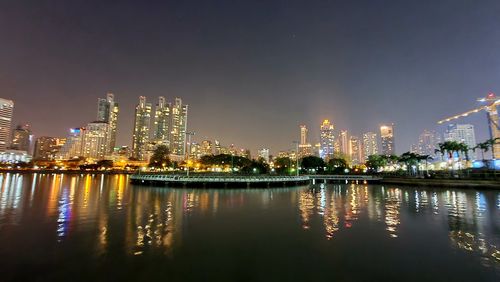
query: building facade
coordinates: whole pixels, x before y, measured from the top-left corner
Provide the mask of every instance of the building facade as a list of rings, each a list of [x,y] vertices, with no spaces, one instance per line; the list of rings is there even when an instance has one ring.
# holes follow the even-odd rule
[[[418,149],[418,154],[431,156],[434,157],[435,155],[435,149],[438,148],[438,143],[440,143],[441,139],[435,131],[425,130],[420,134],[419,138]]]
[[[133,135],[132,146],[132,157],[138,160],[146,160],[147,150],[149,140],[150,129],[151,109],[152,108],[151,104],[146,102],[146,97],[141,96],[135,110],[135,115]]]
[[[326,160],[327,159],[333,158],[334,154],[334,145],[335,141],[334,130],[334,125],[330,123],[329,119],[325,119],[321,125],[320,128],[320,142],[321,150],[320,157]]]
[[[473,149],[472,148],[476,146],[475,131],[474,126],[470,124],[449,124],[445,132],[444,137],[445,141],[455,141],[461,143],[465,143],[472,150],[469,150],[468,155],[471,160],[478,159]]]
[[[170,131],[171,125],[170,104],[168,104],[163,96],[160,96],[156,105],[155,109],[154,124],[153,137],[153,141],[159,144],[163,144],[169,147],[170,145]]]
[[[57,154],[61,149],[64,145],[66,141],[66,138],[60,138],[43,136],[38,138],[37,138],[35,143],[33,159],[36,160],[50,161],[55,159]]]
[[[13,112],[14,106],[14,102],[10,100],[0,98],[0,152],[4,152],[8,147],[10,140]]]
[[[97,121],[88,124],[85,128],[82,141],[82,151],[81,156],[91,159],[96,160],[102,160],[106,158],[106,156],[111,156],[108,149],[109,143],[108,138],[108,134],[110,131],[109,127],[110,125],[106,122],[101,122]]]
[[[13,130],[12,135],[12,139],[9,148],[13,150],[15,150],[26,151],[29,155],[31,147],[32,137],[32,136],[29,124],[20,124]]]
[[[367,159],[370,155],[374,155],[378,154],[378,149],[377,134],[373,132],[368,132],[363,134],[363,143],[364,159],[367,160]]]
[[[263,148],[259,150],[258,153],[259,158],[261,158],[267,163],[269,163],[270,159],[270,150],[267,148]]]
[[[363,152],[362,143],[360,139],[356,136],[351,136],[349,140],[349,148],[352,164],[357,165],[363,163],[364,159]]]
[[[111,155],[116,145],[117,127],[119,108],[118,103],[115,102],[113,93],[107,93],[107,98],[99,98],[98,102],[97,121],[102,122],[108,123],[107,141],[106,150],[106,155]]]
[[[56,159],[70,159],[80,157],[82,157],[82,145],[85,128],[71,128],[64,144],[61,148],[56,154]]]
[[[172,122],[171,137],[170,145],[171,153],[175,155],[181,156],[185,156],[186,152],[186,139],[187,125],[188,109],[188,105],[183,104],[181,98],[175,98],[175,101],[171,108]]]
[[[395,155],[396,151],[395,150],[394,129],[394,125],[393,124],[389,124],[387,125],[383,125],[380,127],[381,143],[381,153],[384,155]]]

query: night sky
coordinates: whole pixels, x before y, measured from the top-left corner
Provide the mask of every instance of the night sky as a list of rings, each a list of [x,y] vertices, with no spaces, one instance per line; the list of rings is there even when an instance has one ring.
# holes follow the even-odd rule
[[[407,152],[423,129],[443,129],[435,124],[441,118],[468,110],[480,104],[475,100],[491,91],[500,93],[500,1],[437,1],[288,1],[45,1],[1,1],[0,6],[0,97],[15,100],[14,122],[29,122],[36,136],[65,136],[70,127],[82,126],[95,119],[98,99],[111,90],[120,104],[118,145],[131,145],[134,108],[141,94],[155,104],[158,96],[163,95],[170,101],[179,96],[190,106],[188,129],[196,132],[195,140],[218,138],[224,144],[250,148],[254,154],[259,147],[269,147],[273,152],[293,148],[292,140],[299,140],[299,123],[310,127],[310,140],[317,143],[321,119],[330,118],[338,129],[347,129],[356,136],[368,130],[377,131],[382,122],[395,122],[397,153]],[[488,138],[485,113],[461,121],[475,124],[478,142]]]

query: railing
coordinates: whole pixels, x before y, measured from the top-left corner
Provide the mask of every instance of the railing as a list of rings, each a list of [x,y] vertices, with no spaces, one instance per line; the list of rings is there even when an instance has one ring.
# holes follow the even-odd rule
[[[159,181],[172,182],[208,182],[241,183],[245,182],[247,183],[284,182],[288,182],[318,180],[350,180],[373,181],[382,179],[381,177],[368,175],[314,175],[292,176],[240,176],[230,175],[226,176],[216,175],[212,176],[208,175],[198,175],[190,176],[170,174],[135,174],[131,176],[131,180]]]

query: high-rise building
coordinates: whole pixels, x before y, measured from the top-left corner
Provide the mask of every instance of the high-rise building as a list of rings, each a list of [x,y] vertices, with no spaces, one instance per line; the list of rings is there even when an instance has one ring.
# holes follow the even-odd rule
[[[101,121],[97,121],[88,124],[85,128],[82,141],[82,157],[88,158],[96,160],[100,160],[105,159],[106,156],[111,156],[108,151],[108,144],[109,123]]]
[[[64,145],[66,141],[66,138],[60,138],[43,136],[36,139],[34,153],[34,160],[42,160],[47,161],[56,159],[56,155]]]
[[[195,142],[191,142],[190,146],[188,147],[190,151],[190,155],[189,158],[192,159],[196,159],[194,160],[200,159],[201,155],[201,146],[199,143]]]
[[[425,130],[421,133],[419,137],[418,150],[418,154],[424,155],[435,156],[435,150],[438,146],[438,144],[441,140],[437,133],[435,131]]]
[[[356,136],[351,136],[349,141],[349,145],[350,149],[349,148],[351,160],[353,164],[358,165],[356,164],[361,164],[364,160],[362,145],[360,139]]]
[[[270,160],[270,152],[268,148],[263,148],[259,150],[258,153],[259,158],[265,159],[263,160],[268,163]]]
[[[382,155],[395,155],[395,151],[394,132],[394,126],[393,124],[390,124],[386,125],[382,125],[380,128],[382,150]]]
[[[341,130],[338,138],[340,153],[344,155],[344,156],[348,156],[350,155],[349,146],[349,138],[347,130]]]
[[[97,121],[102,122],[108,123],[107,142],[105,150],[107,155],[111,155],[113,152],[116,145],[117,125],[118,120],[119,108],[118,104],[114,100],[114,93],[107,93],[107,98],[99,98],[98,102]]]
[[[334,144],[335,140],[334,131],[334,126],[330,122],[328,119],[325,119],[321,125],[320,130],[320,136],[321,152],[320,157],[324,159],[329,159],[333,157],[334,155]]]
[[[201,154],[204,155],[212,155],[213,153],[212,142],[209,140],[203,140],[201,146]]]
[[[14,102],[10,100],[0,98],[0,152],[4,152],[7,148],[10,140],[11,129],[12,119],[13,114]]]
[[[308,144],[308,130],[306,126],[305,125],[301,125],[300,128],[300,143],[298,144],[299,148],[299,157],[303,157],[312,155],[312,146],[309,142]]]
[[[157,104],[155,109],[154,128],[153,139],[156,143],[160,144],[164,144],[168,146],[170,145],[170,125],[171,121],[170,110],[170,104],[168,104],[163,96],[160,96]]]
[[[418,144],[411,144],[410,147],[410,153],[420,154],[419,153],[419,148]]]
[[[10,145],[10,149],[15,150],[25,151],[29,154],[32,138],[32,136],[29,124],[22,124],[20,125],[19,125],[13,130],[12,135],[12,139]]]
[[[172,106],[171,112],[172,118],[171,140],[170,145],[172,155],[184,156],[186,152],[186,139],[187,125],[188,105],[184,105],[181,98],[175,98],[175,102]]]
[[[307,144],[307,136],[308,130],[306,126],[304,125],[300,125],[300,144],[303,145]]]
[[[472,148],[476,146],[476,143],[474,126],[470,124],[449,124],[444,135],[445,141],[455,141],[461,143],[465,143],[471,149],[468,153],[468,155],[471,160],[476,159],[477,156]]]
[[[222,153],[222,147],[220,143],[220,141],[216,140],[215,141],[215,155],[223,154]]]
[[[151,110],[151,104],[146,102],[146,97],[142,96],[139,99],[139,103],[136,107],[135,114],[134,128],[132,144],[132,157],[133,157],[139,160],[145,160],[147,156],[147,149],[149,141],[150,128]]]
[[[365,161],[370,155],[372,155],[378,154],[378,149],[377,134],[373,132],[368,132],[363,134],[363,147]]]
[[[66,139],[66,141],[59,151],[55,154],[57,159],[70,159],[83,156],[82,153],[82,145],[85,128],[71,128],[69,134]]]

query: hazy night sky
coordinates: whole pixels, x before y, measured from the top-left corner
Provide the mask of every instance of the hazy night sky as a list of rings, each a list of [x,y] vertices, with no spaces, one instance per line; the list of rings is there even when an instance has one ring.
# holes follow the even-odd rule
[[[104,97],[107,91],[113,92],[120,105],[118,145],[131,145],[134,108],[141,94],[154,104],[161,94],[170,101],[179,96],[190,106],[188,129],[196,132],[195,140],[218,138],[225,145],[232,143],[239,147],[249,147],[254,155],[259,147],[270,147],[272,152],[293,147],[292,141],[299,138],[299,123],[309,126],[311,141],[317,142],[321,119],[328,118],[334,122],[336,129],[347,129],[355,136],[369,130],[378,132],[379,123],[392,122],[396,124],[396,148],[399,153],[406,152],[424,128],[437,130],[436,120],[480,105],[475,100],[491,91],[500,93],[500,1],[423,1],[129,1],[1,1],[0,8],[0,97],[15,100],[15,122],[30,122],[36,136],[65,136],[70,127],[83,126],[96,118],[97,97]],[[485,113],[461,121],[476,125],[477,142],[488,138]]]

